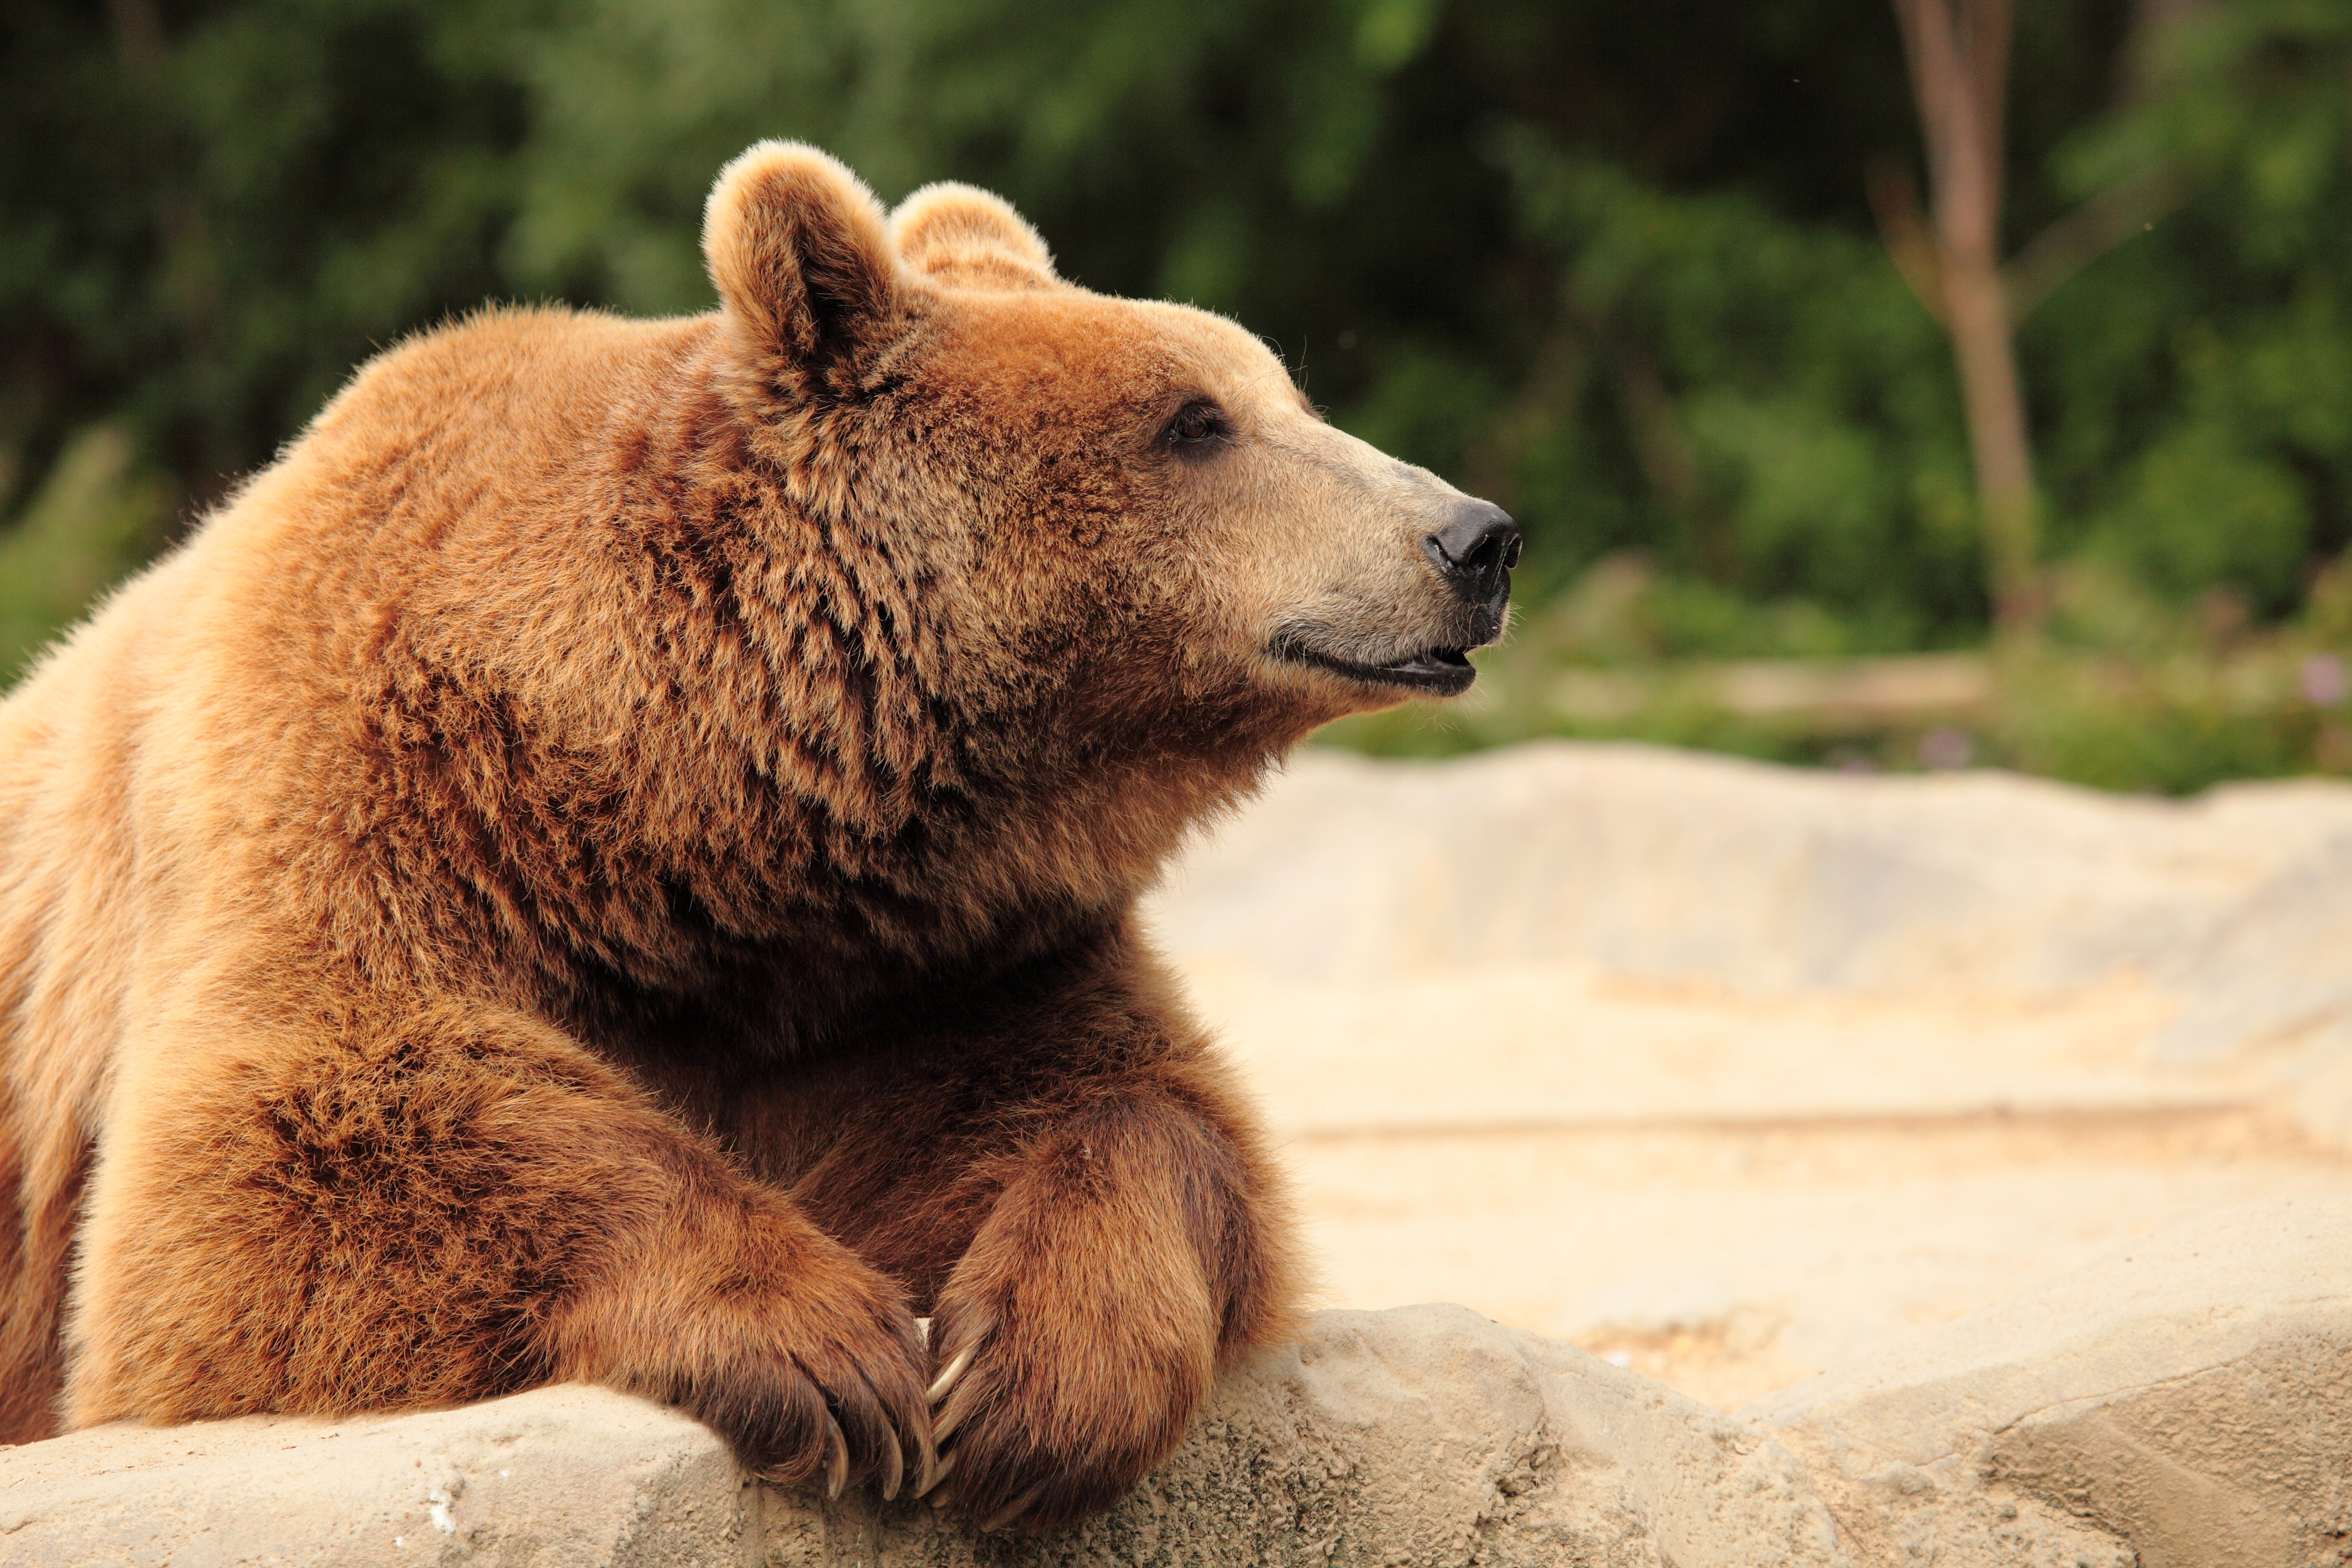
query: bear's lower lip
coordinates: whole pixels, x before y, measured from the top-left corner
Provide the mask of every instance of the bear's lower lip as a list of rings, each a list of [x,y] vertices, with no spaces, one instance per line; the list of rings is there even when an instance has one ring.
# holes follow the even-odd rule
[[[1468,660],[1465,649],[1454,647],[1428,648],[1407,658],[1375,666],[1344,659],[1286,638],[1276,649],[1284,658],[1365,683],[1400,687],[1433,695],[1454,696],[1467,689],[1476,679],[1476,671]]]

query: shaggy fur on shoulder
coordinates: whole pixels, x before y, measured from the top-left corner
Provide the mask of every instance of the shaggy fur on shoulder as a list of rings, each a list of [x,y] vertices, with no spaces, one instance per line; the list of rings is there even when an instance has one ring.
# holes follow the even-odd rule
[[[1468,684],[1462,651],[1498,634],[1516,540],[1505,518],[1321,424],[1262,345],[1220,318],[1074,289],[1011,207],[963,186],[920,191],[893,216],[822,153],[764,143],[729,166],[710,197],[704,243],[720,308],[688,321],[493,309],[370,363],[281,458],[57,650],[0,709],[0,1442],[106,1421],[415,1408],[576,1378],[652,1395],[703,1418],[770,1478],[948,1489],[982,1521],[1047,1527],[1107,1504],[1171,1448],[1223,1364],[1282,1333],[1296,1289],[1285,1194],[1253,1116],[1136,926],[1132,906],[1187,828],[1242,798],[1291,743],[1336,715]]]

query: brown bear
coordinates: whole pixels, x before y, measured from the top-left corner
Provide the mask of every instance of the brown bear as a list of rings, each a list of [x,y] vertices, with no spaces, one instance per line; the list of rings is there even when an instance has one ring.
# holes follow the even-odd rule
[[[934,185],[887,216],[851,174],[809,147],[761,143],[722,173],[705,218],[715,312],[652,322],[562,310],[491,309],[375,358],[272,466],[44,660],[0,712],[0,1441],[107,1421],[415,1408],[577,1378],[667,1401],[707,1422],[762,1475],[949,1489],[979,1521],[1043,1528],[1107,1504],[1171,1449],[1222,1365],[1283,1331],[1295,1277],[1282,1184],[1251,1112],[1135,922],[1134,904],[1188,827],[1241,800],[1294,742],[1332,717],[1471,684],[1465,651],[1499,635],[1519,542],[1507,516],[1327,426],[1260,342],[1211,313],[1104,297],[1058,280],[1039,237],[996,197]]]

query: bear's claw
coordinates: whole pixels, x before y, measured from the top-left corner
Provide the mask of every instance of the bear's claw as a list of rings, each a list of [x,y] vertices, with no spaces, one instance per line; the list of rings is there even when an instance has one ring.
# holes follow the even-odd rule
[[[952,1354],[926,1390],[929,1448],[913,1495],[919,1498],[928,1494],[934,1508],[946,1507],[955,1489],[942,1485],[955,1467],[957,1454],[941,1451],[959,1426],[971,1415],[979,1402],[978,1384],[963,1383],[985,1333],[983,1329]]]
[[[1039,1498],[1048,1483],[1045,1480],[1040,1480],[1030,1487],[1010,1502],[998,1510],[981,1524],[980,1529],[982,1533],[996,1531],[1012,1523]]]
[[[888,1441],[883,1446],[882,1454],[884,1468],[880,1489],[882,1500],[887,1502],[895,1500],[901,1489],[905,1471],[903,1442],[895,1427],[889,1426],[886,1418],[886,1428],[888,1432]]]
[[[927,1402],[935,1406],[946,1396],[971,1363],[976,1346],[968,1344],[961,1350],[930,1384],[926,1394]]]
[[[837,1421],[828,1414],[826,1417],[826,1441],[828,1455],[826,1472],[826,1494],[828,1500],[838,1499],[846,1484],[849,1468],[849,1456],[845,1438]]]
[[[911,1495],[917,1499],[929,1493],[949,1477],[955,1466],[956,1455],[951,1452],[927,1467],[925,1473],[920,1477]],[[950,1492],[942,1489],[933,1500],[934,1506],[942,1506]]]
[[[979,1405],[981,1396],[977,1391],[980,1385],[971,1384],[956,1392],[937,1412],[932,1421],[932,1435],[935,1445],[944,1445]]]

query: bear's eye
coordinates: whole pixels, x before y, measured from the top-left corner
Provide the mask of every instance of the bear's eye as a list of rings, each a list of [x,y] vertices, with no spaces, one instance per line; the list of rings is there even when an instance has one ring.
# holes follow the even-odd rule
[[[1223,412],[1213,403],[1196,401],[1186,405],[1171,420],[1163,433],[1163,439],[1171,446],[1180,448],[1198,447],[1223,439],[1231,434],[1230,426]]]

